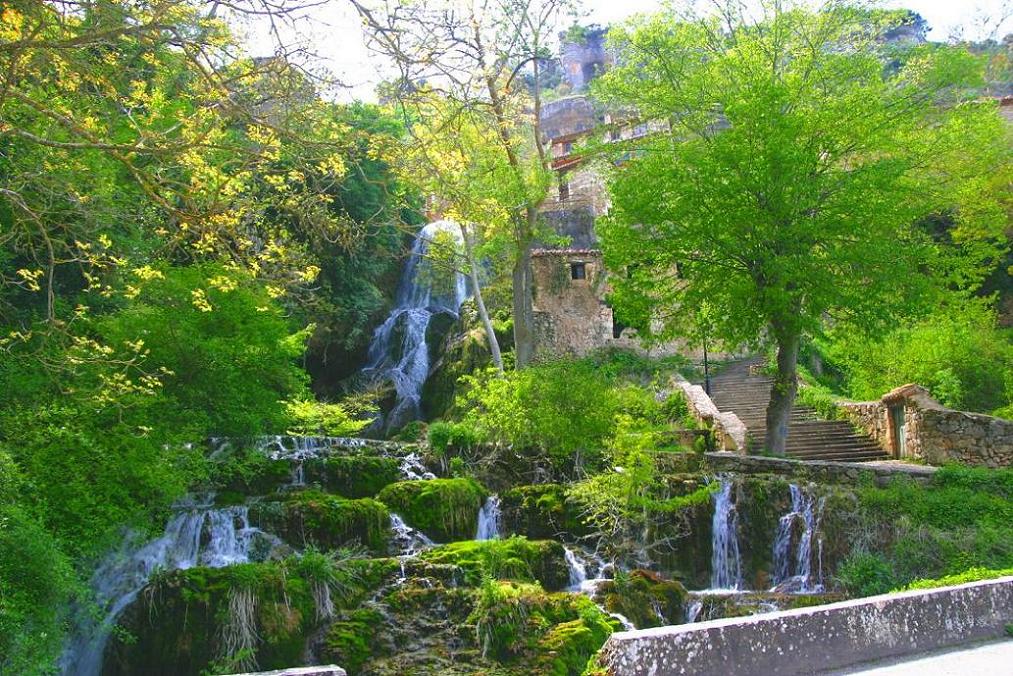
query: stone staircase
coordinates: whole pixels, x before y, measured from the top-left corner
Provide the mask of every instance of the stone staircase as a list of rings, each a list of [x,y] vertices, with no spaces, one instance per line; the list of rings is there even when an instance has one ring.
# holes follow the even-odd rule
[[[785,452],[788,457],[801,460],[817,460],[859,462],[888,459],[888,455],[872,438],[856,432],[849,422],[820,420],[813,409],[797,405],[792,409]],[[711,378],[711,397],[718,409],[735,413],[748,428],[750,453],[762,451],[766,428],[766,409],[769,403],[772,378],[758,372],[763,362],[754,358],[733,362],[722,369],[719,374]]]

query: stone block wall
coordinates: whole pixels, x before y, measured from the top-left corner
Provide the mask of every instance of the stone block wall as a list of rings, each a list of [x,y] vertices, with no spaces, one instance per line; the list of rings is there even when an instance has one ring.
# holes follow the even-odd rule
[[[838,407],[854,425],[867,433],[897,458],[921,461],[933,465],[941,465],[952,462],[996,468],[1013,466],[1013,421],[982,414],[959,411],[946,408],[931,398],[926,390],[916,385],[906,385],[887,393],[880,401],[864,402],[839,402]],[[897,447],[890,407],[904,407],[904,440],[903,449]]]
[[[532,253],[534,327],[536,356],[569,355],[581,356],[607,345],[613,340],[614,320],[612,310],[604,300],[607,289],[606,275],[600,251],[595,250],[566,249],[562,250],[539,250]],[[582,266],[583,278],[573,279],[573,266]]]

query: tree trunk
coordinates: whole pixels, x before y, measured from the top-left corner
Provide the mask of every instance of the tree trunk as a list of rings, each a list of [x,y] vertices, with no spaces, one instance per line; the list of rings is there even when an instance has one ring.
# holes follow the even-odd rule
[[[514,334],[516,365],[518,369],[524,368],[531,362],[534,356],[534,341],[530,255],[530,244],[525,244],[519,248],[514,265],[512,279]]]
[[[771,390],[770,402],[766,412],[766,435],[764,443],[766,450],[776,455],[783,456],[786,452],[786,444],[791,413],[797,393],[797,361],[800,341],[800,337],[796,331],[775,328],[774,332],[777,342],[777,370]]]
[[[502,374],[504,370],[501,353],[497,338],[486,308],[482,294],[478,271],[477,263],[474,253],[474,245],[471,233],[463,223],[459,224],[464,244],[470,278],[478,312],[485,331],[494,365]]]

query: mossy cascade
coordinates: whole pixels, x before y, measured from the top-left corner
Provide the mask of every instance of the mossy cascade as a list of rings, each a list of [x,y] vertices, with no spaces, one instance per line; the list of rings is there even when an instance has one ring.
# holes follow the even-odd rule
[[[407,523],[423,532],[437,542],[454,542],[473,538],[477,528],[478,511],[488,493],[480,484],[469,478],[455,478],[408,481],[404,481],[389,485],[378,494],[377,498],[391,509],[401,515]]]
[[[370,498],[349,499],[311,489],[286,494],[279,497],[254,503],[250,509],[251,520],[265,530],[276,534],[293,546],[300,548],[310,545],[331,549],[358,544],[376,552],[385,552],[389,535],[389,511],[383,503]]]

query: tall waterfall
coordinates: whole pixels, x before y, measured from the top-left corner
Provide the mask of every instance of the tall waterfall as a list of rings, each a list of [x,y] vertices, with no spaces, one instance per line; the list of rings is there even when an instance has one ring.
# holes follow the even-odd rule
[[[240,506],[213,508],[208,499],[202,502],[191,500],[179,504],[163,535],[136,548],[126,548],[107,558],[94,573],[91,582],[97,606],[102,615],[102,622],[94,622],[86,612],[61,658],[60,667],[65,676],[97,676],[101,670],[104,651],[112,630],[120,614],[135,598],[156,571],[185,569],[200,565],[212,567],[220,567],[249,561],[253,552],[260,546],[271,548],[277,539],[249,525],[247,507]]]
[[[774,591],[807,593],[823,591],[821,563],[822,539],[816,539],[817,549],[814,556],[813,545],[817,534],[824,501],[808,494],[795,484],[790,484],[791,504],[790,511],[780,518],[778,528],[773,547],[773,573]],[[817,561],[817,574],[813,574],[813,558]]]
[[[738,536],[738,517],[732,498],[733,482],[728,478],[723,476],[720,480],[720,489],[713,494],[714,510],[712,525],[712,568],[711,587],[715,589],[740,589],[742,585],[742,575]]]
[[[404,267],[395,298],[395,306],[388,318],[376,329],[368,350],[368,361],[363,373],[377,381],[391,380],[396,394],[395,406],[378,425],[383,431],[395,429],[421,416],[420,401],[422,388],[428,376],[430,365],[427,332],[434,316],[443,313],[456,317],[461,304],[467,295],[467,283],[464,274],[455,272],[447,290],[434,289],[433,282],[438,271],[434,270],[426,257],[432,243],[439,233],[446,233],[459,242],[461,235],[458,225],[451,221],[441,220],[426,225],[417,236],[410,255]]]
[[[478,519],[477,532],[475,538],[477,540],[491,540],[500,538],[499,528],[500,510],[500,498],[496,495],[491,495],[486,499],[481,508],[478,515]]]

